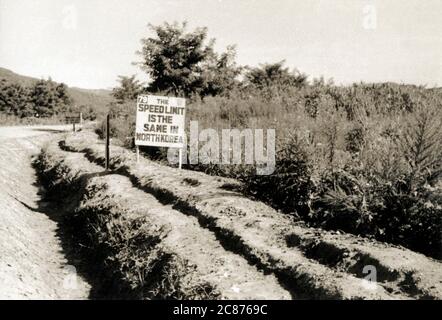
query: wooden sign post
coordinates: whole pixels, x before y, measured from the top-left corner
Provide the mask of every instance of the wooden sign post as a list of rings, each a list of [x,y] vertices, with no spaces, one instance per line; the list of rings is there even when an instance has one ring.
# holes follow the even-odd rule
[[[82,117],[82,113],[78,113],[80,114],[69,114],[66,116],[65,117],[65,123],[68,124],[72,124],[73,126],[73,131],[75,134],[76,130],[76,125],[77,123],[81,125],[79,126],[82,127],[82,121],[83,123]]]
[[[105,150],[105,170],[108,171],[109,169],[109,158],[110,152],[109,148],[110,136],[110,119],[109,114],[107,114],[106,119],[106,131]]]
[[[139,163],[140,154],[139,147],[137,144],[136,149],[137,163]]]

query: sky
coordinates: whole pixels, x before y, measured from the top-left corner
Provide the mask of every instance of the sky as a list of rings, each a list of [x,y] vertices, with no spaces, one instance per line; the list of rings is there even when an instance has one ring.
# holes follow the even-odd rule
[[[442,0],[160,0],[0,0],[0,66],[21,74],[40,78],[49,76],[54,80],[72,86],[85,88],[106,89],[114,87],[118,75],[136,75],[143,82],[148,78],[138,67],[131,64],[142,59],[134,53],[141,48],[140,39],[154,35],[147,25],[186,20],[190,29],[201,26],[208,27],[209,38],[216,38],[216,50],[221,51],[231,44],[237,44],[237,62],[242,65],[257,66],[262,63],[270,63],[285,60],[287,67],[296,69],[309,75],[309,79],[318,77],[333,78],[336,84],[348,84],[354,82],[394,82],[426,85],[430,87],[442,85]]]

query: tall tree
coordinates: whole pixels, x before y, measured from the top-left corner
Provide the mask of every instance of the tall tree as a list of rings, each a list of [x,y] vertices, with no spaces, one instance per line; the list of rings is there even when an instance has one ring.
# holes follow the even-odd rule
[[[200,94],[204,96],[209,95],[213,96],[225,93],[230,91],[239,84],[237,77],[241,74],[242,68],[237,66],[235,61],[236,53],[235,46],[228,46],[226,51],[220,55],[214,52],[210,55],[205,63],[204,62],[202,75],[203,79],[204,87]]]
[[[294,86],[298,87],[307,84],[307,75],[304,74],[297,71],[290,72],[288,68],[283,67],[285,60],[275,63],[267,63],[254,68],[249,68],[245,75],[247,80],[251,85],[256,87],[260,89],[267,87],[274,86]]]
[[[4,79],[0,80],[0,112],[11,115],[22,117],[29,116],[33,114],[32,105],[28,101],[28,91],[26,87],[24,87],[17,83],[11,83]]]
[[[151,30],[156,34],[152,37],[142,39],[142,50],[137,53],[144,59],[139,64],[149,75],[152,80],[148,89],[154,92],[170,92],[179,95],[189,96],[193,94],[215,94],[221,91],[219,87],[227,82],[221,76],[225,71],[233,66],[234,49],[230,48],[226,53],[219,56],[213,51],[214,40],[207,40],[207,28],[197,28],[191,32],[186,32],[186,23],[179,24],[175,22],[174,24],[165,23],[159,26],[150,25]],[[228,76],[237,76],[234,72]]]
[[[135,79],[135,75],[130,76],[119,76],[118,78],[119,86],[112,89],[112,93],[113,97],[117,100],[118,103],[124,103],[124,102],[136,99],[138,94],[142,93],[143,89],[142,85],[139,81]]]
[[[72,100],[69,95],[67,91],[67,86],[64,84],[57,84],[50,79],[46,80],[43,79],[38,81],[30,88],[29,97],[29,101],[32,103],[34,111],[40,116],[50,116],[58,113],[66,109],[72,102]]]

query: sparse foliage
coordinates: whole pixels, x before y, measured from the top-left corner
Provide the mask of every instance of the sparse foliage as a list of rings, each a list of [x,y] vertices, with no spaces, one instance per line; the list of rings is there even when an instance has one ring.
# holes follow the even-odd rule
[[[428,105],[419,105],[414,113],[406,119],[401,138],[398,142],[408,169],[406,180],[409,192],[413,192],[427,183],[433,184],[442,175],[442,114],[441,109],[432,108]]]

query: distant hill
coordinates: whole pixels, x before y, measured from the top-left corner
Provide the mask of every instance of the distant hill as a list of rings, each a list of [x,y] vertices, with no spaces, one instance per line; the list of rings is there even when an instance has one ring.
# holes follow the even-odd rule
[[[76,105],[80,106],[82,105],[91,106],[99,112],[105,108],[108,103],[112,101],[111,92],[110,90],[98,89],[85,89],[73,87],[68,87],[68,91],[73,100]],[[11,82],[19,83],[24,86],[30,86],[40,79],[27,76],[20,75],[10,70],[0,67],[0,79],[5,79]]]
[[[5,79],[11,82],[19,83],[24,86],[29,86],[33,84],[34,82],[38,80],[38,79],[30,77],[17,74],[10,70],[0,67],[0,79]]]

